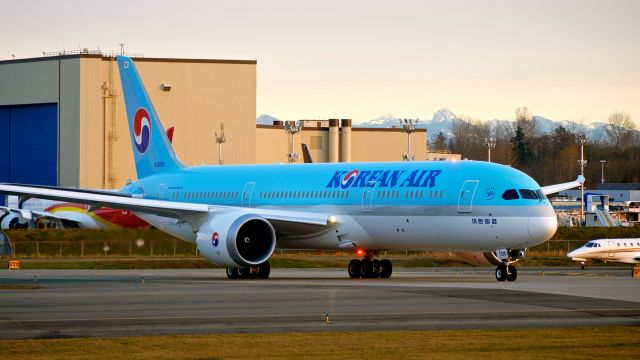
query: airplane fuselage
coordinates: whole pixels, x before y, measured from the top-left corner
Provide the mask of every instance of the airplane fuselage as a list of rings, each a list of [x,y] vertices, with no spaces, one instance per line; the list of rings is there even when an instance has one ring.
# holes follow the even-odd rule
[[[590,260],[599,260],[607,262],[616,262],[634,264],[640,264],[640,238],[622,238],[620,239],[605,239],[591,240],[581,247],[572,251],[567,254],[572,260],[584,263]]]
[[[509,167],[492,163],[469,161],[429,162],[245,165],[209,166],[185,168],[144,178],[125,187],[123,191],[151,199],[251,208],[264,208],[329,213],[336,217],[336,227],[318,233],[302,236],[279,232],[277,246],[282,248],[345,249],[357,247],[367,249],[417,249],[478,250],[491,251],[501,248],[525,248],[539,244],[549,239],[556,231],[557,223],[554,211],[536,182],[524,173]],[[146,221],[187,241],[195,242],[197,229],[153,215],[137,214]]]

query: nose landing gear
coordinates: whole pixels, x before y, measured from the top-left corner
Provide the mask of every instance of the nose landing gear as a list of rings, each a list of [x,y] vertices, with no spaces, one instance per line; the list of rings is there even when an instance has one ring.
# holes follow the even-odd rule
[[[495,273],[496,279],[496,280],[501,281],[515,281],[517,277],[517,270],[515,266],[503,263],[498,266]]]
[[[351,278],[389,278],[392,273],[392,264],[390,260],[384,259],[379,260],[373,258],[378,256],[378,251],[368,251],[365,255],[362,260],[354,259],[350,261],[347,269],[348,273]]]
[[[497,267],[495,272],[495,276],[497,281],[515,281],[517,278],[517,268],[513,264],[519,260],[519,258],[523,258],[525,250],[523,249],[499,249],[495,252],[497,257],[501,262]]]

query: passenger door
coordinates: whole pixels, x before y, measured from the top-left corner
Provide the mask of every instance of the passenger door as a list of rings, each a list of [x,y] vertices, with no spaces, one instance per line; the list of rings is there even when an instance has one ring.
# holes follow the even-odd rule
[[[472,210],[472,204],[474,195],[479,182],[478,180],[468,180],[463,183],[460,191],[458,203],[458,213],[470,213]]]
[[[368,181],[363,190],[362,201],[362,211],[370,211],[372,210],[372,206],[374,193],[375,188],[377,184],[377,181]]]
[[[614,242],[612,241],[608,241],[608,245],[609,249],[608,253],[608,257],[612,257],[611,258],[615,257],[614,244]]]
[[[241,207],[250,207],[251,205],[251,198],[253,189],[255,185],[255,182],[247,182],[245,185],[242,195],[241,202]]]

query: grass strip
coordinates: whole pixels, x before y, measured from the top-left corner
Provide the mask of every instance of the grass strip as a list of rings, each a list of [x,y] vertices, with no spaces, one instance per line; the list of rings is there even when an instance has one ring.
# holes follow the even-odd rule
[[[36,285],[0,285],[0,291],[3,290],[23,290],[38,289],[42,288],[42,286]]]
[[[70,258],[19,259],[21,268],[27,270],[103,270],[124,269],[128,270],[145,269],[182,269],[221,268],[201,257],[113,257],[109,258],[94,258],[90,259]],[[276,254],[268,260],[272,268],[345,268],[350,260],[355,257],[340,256],[332,257],[326,257],[311,255],[292,256]],[[429,268],[464,267],[473,268],[473,266],[455,258],[437,257],[388,257],[392,260],[394,268]],[[531,256],[518,263],[518,267],[542,267],[573,266],[579,269],[579,264],[565,257],[553,257]],[[616,263],[605,263],[594,261],[592,266],[616,266]],[[6,269],[8,265],[7,260],[0,260],[0,269]]]
[[[229,334],[219,335],[66,339],[34,340],[0,340],[0,354],[12,359],[203,359],[287,358],[341,359],[369,357],[391,359],[554,359],[570,359],[637,358],[637,350],[640,343],[640,327],[610,327],[606,328],[571,328],[476,330],[359,332],[294,333],[259,334]]]

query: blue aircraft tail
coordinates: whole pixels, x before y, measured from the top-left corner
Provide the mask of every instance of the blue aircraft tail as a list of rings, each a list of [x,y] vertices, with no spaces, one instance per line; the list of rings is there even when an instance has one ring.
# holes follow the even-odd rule
[[[133,60],[124,56],[118,56],[117,58],[128,121],[137,174],[138,178],[142,178],[162,172],[178,170],[183,166],[176,156],[137,71]]]

